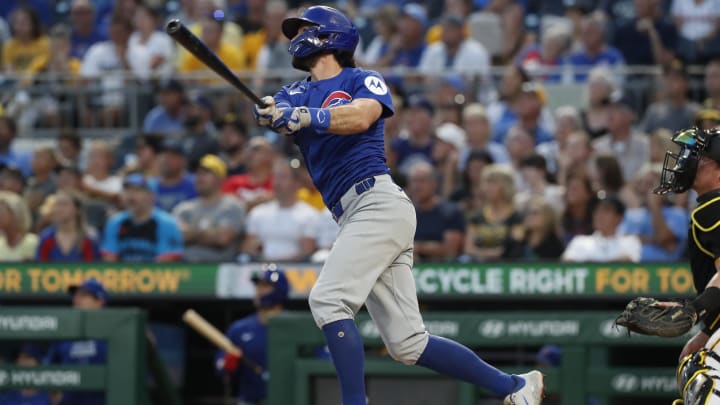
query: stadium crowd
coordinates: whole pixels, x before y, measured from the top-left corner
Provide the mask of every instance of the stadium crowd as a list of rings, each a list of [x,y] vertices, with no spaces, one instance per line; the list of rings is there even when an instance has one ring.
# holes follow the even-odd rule
[[[720,124],[720,4],[715,0],[430,0],[423,2],[360,0],[333,3],[354,16],[364,44],[355,56],[359,66],[380,70],[392,92],[397,113],[385,123],[386,148],[392,175],[405,187],[417,210],[416,261],[484,262],[501,260],[630,261],[674,261],[683,258],[694,196],[653,196],[673,132],[694,125],[709,128]],[[167,18],[180,18],[234,70],[252,76],[252,84],[259,89],[278,85],[267,73],[294,75],[279,21],[304,5],[282,0],[173,1],[107,0],[31,0],[0,3],[4,98],[0,126],[0,261],[323,261],[338,228],[306,172],[292,141],[252,126],[249,103],[237,94],[213,92],[224,84],[159,29]],[[80,136],[77,128],[118,128],[128,121],[128,103],[132,97],[143,107],[138,129],[104,139]],[[582,87],[584,103],[554,107],[548,87],[560,83]],[[38,127],[58,130],[52,146],[39,146],[27,153],[14,146],[19,139],[30,138]],[[127,92],[130,83],[149,89],[145,98]],[[649,67],[660,74],[634,73],[634,67]],[[95,85],[99,92],[83,92]]]

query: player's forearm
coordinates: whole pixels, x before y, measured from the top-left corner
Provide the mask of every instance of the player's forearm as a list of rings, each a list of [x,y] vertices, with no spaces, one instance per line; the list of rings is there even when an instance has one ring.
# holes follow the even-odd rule
[[[331,117],[328,132],[337,135],[351,135],[361,133],[367,131],[372,124],[376,121],[377,117],[373,116],[372,112],[367,110],[358,105],[349,104],[328,109]]]

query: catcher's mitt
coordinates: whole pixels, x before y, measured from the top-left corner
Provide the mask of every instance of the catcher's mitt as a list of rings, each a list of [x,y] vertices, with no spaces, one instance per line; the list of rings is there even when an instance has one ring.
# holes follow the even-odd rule
[[[663,301],[652,298],[640,297],[630,301],[621,315],[616,319],[615,324],[626,327],[628,331],[632,331],[640,334],[667,337],[674,337],[682,335],[686,333],[693,327],[697,320],[697,314],[695,310],[688,301],[682,300]],[[676,304],[673,306],[666,307],[659,305],[664,302]]]

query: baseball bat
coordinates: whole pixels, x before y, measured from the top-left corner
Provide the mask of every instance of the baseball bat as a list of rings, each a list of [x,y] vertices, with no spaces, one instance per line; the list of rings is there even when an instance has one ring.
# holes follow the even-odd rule
[[[173,19],[167,23],[165,29],[166,33],[203,63],[224,79],[251,99],[254,103],[263,108],[268,106],[234,74],[219,58],[212,50],[195,35],[178,19]]]
[[[256,372],[259,376],[264,372],[263,368],[251,360],[244,356],[242,350],[233,344],[224,334],[202,317],[202,316],[192,309],[187,309],[182,317],[183,321],[208,340],[217,347],[227,352],[237,356],[241,356],[241,360]]]

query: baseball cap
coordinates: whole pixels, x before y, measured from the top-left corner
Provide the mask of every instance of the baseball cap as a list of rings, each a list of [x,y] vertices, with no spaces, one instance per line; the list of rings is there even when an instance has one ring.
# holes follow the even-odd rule
[[[133,173],[124,178],[123,187],[127,188],[128,187],[133,187],[140,188],[152,191],[152,187],[147,177],[140,173]]]
[[[559,367],[561,364],[562,354],[562,350],[559,346],[555,345],[545,345],[541,347],[536,356],[536,361],[538,364],[550,366],[555,367]]]
[[[602,197],[597,200],[596,209],[601,206],[605,206],[609,207],[615,211],[619,216],[623,216],[625,212],[625,205],[620,199],[613,195],[609,195]]]
[[[547,101],[547,95],[543,87],[540,83],[532,81],[522,83],[521,88],[521,92],[524,94],[532,94],[536,96],[543,106]]]
[[[142,134],[137,138],[136,145],[138,148],[147,146],[151,149],[156,153],[158,153],[162,150],[162,146],[164,137],[158,134]]]
[[[89,278],[82,283],[78,285],[72,285],[68,287],[68,293],[74,295],[77,291],[81,289],[89,293],[96,298],[102,300],[107,301],[109,297],[108,296],[107,292],[101,282],[94,278]]]
[[[452,145],[459,150],[464,148],[466,143],[466,134],[464,130],[456,124],[452,123],[443,123],[436,128],[436,135],[438,139],[443,141]]]
[[[165,91],[184,92],[184,86],[180,81],[176,79],[170,78],[171,79],[166,79],[160,82],[158,90],[161,92]]]
[[[453,26],[457,28],[461,28],[464,27],[465,23],[463,17],[454,14],[450,14],[446,16],[442,19],[443,26],[444,25],[448,25]]]
[[[28,356],[34,359],[39,362],[45,357],[45,353],[43,349],[39,346],[35,344],[27,343],[22,345],[20,349],[18,354]]]
[[[173,152],[180,155],[185,156],[185,150],[180,139],[169,138],[164,140],[161,149],[161,151]]]
[[[423,96],[419,94],[416,94],[409,97],[407,101],[407,108],[421,108],[426,110],[430,115],[434,114],[435,109],[432,103],[428,99]]]
[[[428,22],[428,18],[427,13],[424,6],[420,4],[416,3],[408,3],[403,7],[401,11],[401,15],[408,16],[416,20],[421,23],[423,27],[427,26]]]
[[[211,111],[213,110],[213,106],[212,102],[209,97],[206,96],[202,94],[194,94],[191,98],[190,100],[192,104],[203,108]]]
[[[217,156],[210,154],[206,154],[199,162],[198,169],[204,169],[212,172],[216,175],[221,178],[225,178],[227,174],[227,167],[224,161]]]

